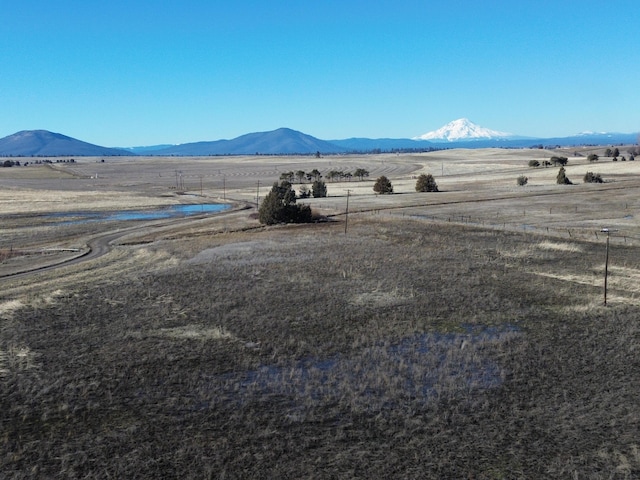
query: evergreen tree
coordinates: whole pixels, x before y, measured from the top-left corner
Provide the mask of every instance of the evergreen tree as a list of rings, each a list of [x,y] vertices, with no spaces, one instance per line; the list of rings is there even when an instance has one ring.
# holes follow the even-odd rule
[[[259,210],[259,221],[264,224],[270,225],[280,223],[303,223],[311,221],[311,208],[307,205],[296,205],[296,193],[291,187],[290,183],[286,181],[282,181],[279,183],[274,183],[273,187],[261,203]]]
[[[573,183],[567,178],[566,173],[564,167],[561,167],[557,176],[557,184],[562,184],[569,185]]]
[[[312,194],[314,198],[322,198],[327,196],[327,188],[325,182],[324,182],[320,180],[317,180],[313,182],[312,187]]]
[[[378,177],[373,187],[374,192],[381,194],[393,194],[393,187],[391,182],[385,175]]]
[[[418,192],[439,192],[438,187],[436,182],[432,174],[421,174],[418,178],[414,189]]]

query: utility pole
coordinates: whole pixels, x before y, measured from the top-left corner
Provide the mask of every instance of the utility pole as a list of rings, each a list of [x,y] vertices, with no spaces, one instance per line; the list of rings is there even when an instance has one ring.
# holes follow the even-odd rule
[[[346,212],[345,215],[345,236],[347,233],[348,220],[349,206],[349,201],[350,191],[351,190],[347,189]]]
[[[259,206],[259,194],[260,186],[260,182],[258,179],[257,186],[256,204],[256,208],[260,207]]]

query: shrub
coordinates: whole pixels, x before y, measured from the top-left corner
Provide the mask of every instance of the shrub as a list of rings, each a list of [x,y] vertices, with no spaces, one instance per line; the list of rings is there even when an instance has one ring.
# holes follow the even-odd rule
[[[551,163],[555,166],[559,165],[563,166],[567,165],[568,161],[568,157],[564,157],[552,156],[550,159]]]
[[[528,177],[522,175],[517,178],[517,185],[522,186],[526,185],[528,182]]]
[[[538,167],[540,166],[540,162],[539,161],[534,159],[529,161],[528,164],[529,167]]]
[[[260,224],[261,223],[269,225],[280,223],[305,223],[311,221],[311,208],[307,205],[296,205],[296,193],[291,187],[290,183],[286,181],[281,181],[280,184],[274,183],[273,187],[264,199],[258,210]]]
[[[589,155],[588,154],[588,158],[587,156],[589,162],[594,162],[599,160],[599,158],[597,154],[593,153]]]
[[[591,172],[587,172],[583,178],[583,182],[586,183],[603,183],[603,179],[602,179],[600,174],[595,173]]]
[[[323,198],[327,196],[327,188],[325,182],[324,182],[320,180],[315,180],[312,185],[312,194],[314,198]]]
[[[421,174],[418,178],[414,189],[418,192],[439,192],[438,187],[436,182],[432,174]]]
[[[391,182],[385,175],[378,177],[373,187],[374,192],[381,194],[393,194],[393,187]]]

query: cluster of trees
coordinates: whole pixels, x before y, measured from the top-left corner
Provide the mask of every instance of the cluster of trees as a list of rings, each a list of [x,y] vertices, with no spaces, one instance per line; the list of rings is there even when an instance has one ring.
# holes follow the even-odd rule
[[[551,164],[555,166],[566,166],[568,162],[568,157],[552,156],[550,159]]]
[[[298,181],[298,183],[302,183],[305,179],[308,181],[317,181],[321,179],[322,175],[320,171],[314,168],[311,172],[306,172],[302,170],[293,171],[285,172],[281,173],[280,178],[281,181],[292,183],[296,178]]]
[[[574,183],[567,177],[565,167],[561,166],[557,175],[556,180],[557,184],[566,185],[570,185]],[[600,174],[595,173],[591,172],[587,172],[583,178],[583,183],[603,183],[603,180]],[[528,177],[522,175],[517,178],[517,185],[522,186],[526,185],[528,182]],[[595,160],[589,160],[592,161],[597,161],[597,155],[592,154],[588,157],[595,156]],[[532,165],[532,161],[530,161],[528,166],[538,166],[536,165]]]
[[[299,194],[297,198],[308,198],[312,196],[315,198],[321,198],[327,196],[327,188],[325,183],[321,180],[317,180],[312,183],[310,190],[306,185],[301,185]]]
[[[533,159],[528,162],[528,166],[535,168],[542,166],[540,165],[547,167],[552,165],[555,166],[566,166],[568,162],[568,158],[559,156],[552,156],[549,161],[545,160],[541,163],[540,161]]]
[[[21,163],[19,160],[5,160],[4,162],[0,161],[0,167],[6,167],[21,166]],[[42,160],[38,159],[31,163],[38,164],[50,164],[54,163],[51,159],[46,159]],[[56,159],[55,163],[75,163],[75,159]],[[30,165],[28,161],[22,164],[24,166]]]
[[[620,155],[620,150],[616,147],[612,148],[607,148],[605,151],[605,157],[613,157],[611,161],[617,162]],[[629,161],[634,161],[635,157],[636,151],[640,152],[640,147],[631,147],[627,150],[630,155]],[[619,161],[626,161],[625,156],[621,156]]]
[[[583,182],[586,183],[603,183],[603,180],[600,174],[591,172],[587,172],[583,178]]]
[[[618,157],[620,154],[619,149],[616,147],[612,148],[607,148],[605,151],[605,157]]]
[[[310,182],[313,181],[319,181],[323,176],[318,169],[314,169],[310,172],[306,172],[302,170],[283,172],[280,176],[280,180],[291,183],[295,180],[302,184],[305,180]],[[369,176],[369,171],[362,168],[358,168],[352,173],[339,170],[332,170],[327,173],[327,179],[332,180],[351,180],[352,176],[358,178],[362,181],[364,178]]]

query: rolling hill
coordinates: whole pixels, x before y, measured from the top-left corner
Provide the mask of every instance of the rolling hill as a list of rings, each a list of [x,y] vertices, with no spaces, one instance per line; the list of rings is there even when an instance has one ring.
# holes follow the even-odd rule
[[[153,155],[178,155],[183,156],[216,155],[271,154],[310,154],[318,152],[325,154],[346,152],[348,149],[288,128],[280,128],[275,131],[251,133],[229,140],[208,141],[182,144],[154,151]]]
[[[109,148],[96,145],[81,141],[61,134],[43,130],[29,130],[27,131],[21,131],[0,139],[0,156],[116,156],[131,155],[132,153],[121,149]]]

